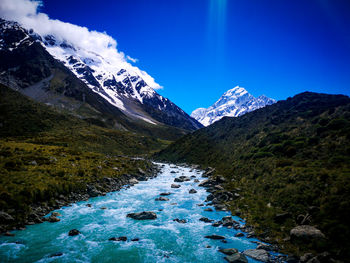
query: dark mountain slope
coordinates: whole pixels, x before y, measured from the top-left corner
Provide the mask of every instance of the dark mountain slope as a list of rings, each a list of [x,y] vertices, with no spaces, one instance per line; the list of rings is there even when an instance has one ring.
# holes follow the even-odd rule
[[[282,243],[284,247],[296,253],[301,253],[307,249],[308,245],[297,247],[281,240],[287,237],[291,228],[295,226],[299,215],[309,215],[308,223],[316,225],[326,234],[327,242],[320,244],[309,244],[315,249],[330,250],[343,259],[349,256],[350,214],[350,100],[348,96],[319,94],[307,92],[236,118],[225,118],[210,126],[185,136],[157,154],[158,159],[170,161],[194,163],[204,166],[213,166],[230,181],[224,186],[228,191],[237,192],[239,188],[241,197],[228,204],[232,211],[239,208],[252,224],[261,232],[266,231]],[[273,220],[277,213],[289,213],[291,218],[281,223]]]
[[[90,150],[104,153],[125,154],[131,154],[136,155],[148,153],[162,147],[163,143],[157,139],[132,133],[131,132],[114,130],[97,126],[68,114],[59,113],[50,107],[28,99],[27,97],[0,84],[0,138],[9,140],[22,141],[27,141],[35,143],[54,145],[64,145],[79,150]]]

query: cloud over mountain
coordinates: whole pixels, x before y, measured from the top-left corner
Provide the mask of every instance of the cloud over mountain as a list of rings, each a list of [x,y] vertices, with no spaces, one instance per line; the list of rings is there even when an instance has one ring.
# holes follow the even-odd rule
[[[32,29],[41,36],[48,35],[53,35],[58,40],[67,42],[76,47],[80,48],[89,52],[93,52],[101,55],[105,58],[108,58],[108,63],[113,64],[123,65],[124,68],[129,69],[139,74],[145,81],[148,85],[154,89],[158,89],[162,88],[150,75],[129,63],[129,61],[134,63],[138,60],[126,55],[117,49],[117,41],[105,32],[99,32],[80,26],[58,20],[50,19],[47,14],[39,12],[42,1],[18,0],[0,0],[0,16],[8,20],[13,20],[19,22],[24,27],[28,29]]]

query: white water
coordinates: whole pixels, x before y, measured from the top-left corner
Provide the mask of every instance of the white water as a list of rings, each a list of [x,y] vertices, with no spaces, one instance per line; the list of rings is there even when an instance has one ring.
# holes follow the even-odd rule
[[[23,231],[14,231],[15,237],[0,237],[0,262],[153,262],[226,262],[222,253],[218,252],[218,248],[236,248],[241,252],[247,249],[256,248],[255,239],[243,237],[233,237],[239,231],[222,227],[214,227],[210,224],[199,221],[202,216],[212,219],[219,220],[230,213],[220,211],[208,212],[203,210],[209,206],[200,207],[196,204],[203,204],[208,193],[192,180],[187,182],[179,183],[181,187],[177,189],[170,188],[175,178],[181,175],[194,176],[201,180],[201,172],[187,168],[171,166],[166,164],[156,178],[138,184],[130,188],[110,193],[105,196],[92,198],[88,201],[80,202],[68,207],[64,207],[59,210],[61,221],[56,223],[46,223],[29,226]],[[157,220],[149,220],[139,221],[125,217],[129,212],[155,211],[157,215]],[[224,235],[228,243],[223,243],[219,240],[211,240],[203,237],[212,234]],[[170,192],[169,201],[154,201],[163,192]],[[126,236],[129,241],[108,241],[110,237]],[[68,231],[74,228],[78,229],[82,233],[77,236],[68,236]],[[188,223],[182,224],[172,221],[176,218],[187,219]],[[197,189],[197,194],[188,194],[191,188]],[[62,253],[62,256],[49,257],[56,253]],[[234,219],[244,224],[240,218],[234,216]],[[132,238],[138,238],[141,240],[133,242]],[[249,258],[249,262],[258,262]],[[86,207],[89,202],[93,207]],[[178,173],[170,173],[174,170]],[[100,209],[104,206],[108,209]],[[207,248],[208,244],[212,248]]]

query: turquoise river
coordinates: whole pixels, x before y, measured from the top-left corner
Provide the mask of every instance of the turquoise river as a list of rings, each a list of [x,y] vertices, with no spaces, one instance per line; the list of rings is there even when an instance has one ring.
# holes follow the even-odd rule
[[[198,180],[203,180],[201,171],[184,167],[166,164],[158,164],[162,167],[158,176],[147,181],[140,182],[132,187],[109,193],[105,196],[96,197],[64,207],[56,211],[60,213],[60,222],[53,223],[45,222],[41,224],[31,225],[21,231],[12,231],[16,235],[12,237],[0,236],[0,262],[125,262],[129,263],[138,262],[225,262],[224,255],[217,250],[221,248],[235,248],[242,252],[247,249],[257,248],[256,239],[243,237],[234,237],[238,230],[221,227],[214,227],[209,224],[198,220],[203,216],[217,221],[230,213],[223,211],[207,211],[203,210],[211,206],[197,206],[203,204],[208,194],[203,187],[198,187],[198,183],[194,182],[195,176]],[[129,213],[138,212],[151,211],[157,213],[157,219],[140,221],[125,217]],[[192,176],[191,181],[180,183],[182,187],[175,189],[170,187],[175,178],[181,175]],[[227,243],[217,240],[208,239],[203,236],[214,234],[225,236]],[[154,201],[163,192],[170,192],[169,201]],[[109,241],[110,237],[126,236],[128,241]],[[68,232],[72,229],[77,229],[82,233],[76,236],[68,236]],[[179,223],[172,220],[176,218],[186,219],[187,223]],[[244,225],[243,220],[237,216],[232,218]],[[193,188],[198,192],[190,195],[189,190]],[[248,257],[248,262],[258,262]],[[137,241],[130,241],[136,238],[140,239]],[[91,203],[91,207],[86,205]]]

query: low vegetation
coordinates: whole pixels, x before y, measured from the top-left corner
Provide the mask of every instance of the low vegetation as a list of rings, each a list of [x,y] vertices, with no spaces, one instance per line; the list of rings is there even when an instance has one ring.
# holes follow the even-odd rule
[[[287,252],[301,255],[306,251],[329,251],[342,259],[349,258],[350,236],[349,220],[350,210],[350,100],[347,96],[304,93],[237,118],[226,118],[208,127],[185,136],[157,154],[155,158],[175,162],[185,162],[215,167],[218,174],[224,175],[230,181],[224,186],[227,190],[239,193],[240,198],[228,204],[233,212],[239,209],[250,224],[254,225],[260,236],[268,236],[279,242]],[[304,244],[300,246],[290,243],[288,239],[290,229],[300,223],[316,225],[328,238],[323,242]],[[278,213],[286,216],[278,218]]]
[[[121,178],[127,175],[137,175],[142,171],[146,173],[150,172],[153,165],[150,161],[132,158],[136,156],[143,157],[166,146],[169,142],[158,138],[127,131],[114,130],[92,124],[91,120],[87,121],[59,112],[48,106],[33,101],[15,91],[0,85],[0,209],[15,218],[15,224],[21,225],[25,222],[27,215],[31,213],[31,205],[44,203],[49,207],[53,207],[60,195],[66,197],[71,193],[81,193],[88,185],[92,185],[96,182],[101,182],[101,178]]]

